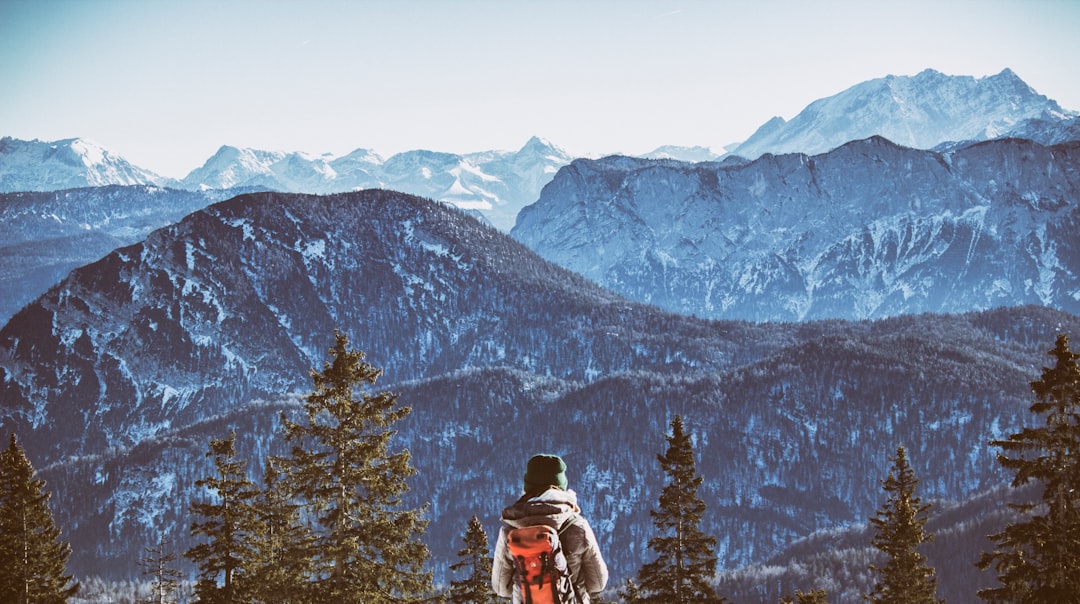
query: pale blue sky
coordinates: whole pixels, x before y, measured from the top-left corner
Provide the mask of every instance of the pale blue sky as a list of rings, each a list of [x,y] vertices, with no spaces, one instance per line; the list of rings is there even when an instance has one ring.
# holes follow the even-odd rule
[[[722,146],[744,139],[774,114],[790,119],[808,103],[877,76],[912,75],[930,67],[951,75],[992,76],[1008,66],[1034,88],[1069,109],[1080,110],[1080,0],[754,1],[624,0],[619,1],[454,1],[0,0],[0,136],[47,140],[84,136],[163,176],[184,177],[223,145],[340,155],[362,147],[384,155],[417,148],[456,152],[520,148],[532,134],[542,136],[573,154],[644,153],[664,144]]]

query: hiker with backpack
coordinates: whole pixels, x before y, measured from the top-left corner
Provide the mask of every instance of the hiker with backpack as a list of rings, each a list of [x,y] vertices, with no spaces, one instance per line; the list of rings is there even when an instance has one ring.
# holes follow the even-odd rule
[[[608,579],[608,570],[600,552],[596,538],[589,524],[581,514],[576,494],[568,488],[565,462],[556,455],[536,455],[529,459],[524,477],[524,495],[502,511],[502,525],[495,546],[492,576],[492,587],[498,596],[512,599],[514,604],[590,604],[592,595],[603,591]]]

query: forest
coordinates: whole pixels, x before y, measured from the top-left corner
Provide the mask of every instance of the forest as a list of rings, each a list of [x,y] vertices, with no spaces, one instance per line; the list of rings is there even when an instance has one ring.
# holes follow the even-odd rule
[[[491,542],[476,516],[456,530],[460,544],[447,585],[435,582],[430,550],[423,539],[432,502],[412,506],[404,496],[415,473],[411,451],[397,443],[396,423],[406,421],[412,410],[391,393],[371,391],[382,370],[366,363],[364,353],[350,347],[348,337],[337,331],[328,362],[311,375],[315,389],[302,399],[300,415],[281,412],[278,437],[288,443],[288,455],[267,457],[259,480],[237,453],[235,431],[210,440],[205,451],[215,470],[197,481],[204,495],[187,503],[195,519],[188,528],[196,544],[181,552],[171,551],[164,535],[157,547],[148,547],[139,563],[145,580],[139,584],[73,577],[65,568],[71,549],[49,507],[49,494],[13,433],[0,459],[0,597],[4,601],[139,602],[495,602],[489,583]],[[879,505],[863,530],[816,537],[829,542],[833,555],[808,555],[785,567],[767,565],[718,574],[718,526],[703,521],[708,504],[698,491],[703,483],[693,436],[679,413],[671,420],[667,451],[656,456],[666,478],[663,490],[650,511],[654,526],[641,566],[620,585],[609,585],[593,602],[716,602],[748,600],[811,603],[850,601],[851,591],[873,602],[939,602],[945,588],[926,546],[951,539],[949,524],[930,522],[957,512],[925,503],[917,485],[936,477],[917,476],[902,445],[889,454],[889,472],[879,480]],[[969,562],[997,580],[973,594],[986,602],[1080,602],[1080,370],[1066,334],[1059,335],[1039,379],[1032,382],[1029,415],[1021,430],[987,443],[1013,482],[979,504],[987,513],[970,528],[992,529],[982,555]],[[180,571],[180,556],[190,562],[196,573]],[[823,568],[846,557],[840,573]],[[949,554],[946,542],[934,558]],[[785,591],[775,597],[772,585]]]

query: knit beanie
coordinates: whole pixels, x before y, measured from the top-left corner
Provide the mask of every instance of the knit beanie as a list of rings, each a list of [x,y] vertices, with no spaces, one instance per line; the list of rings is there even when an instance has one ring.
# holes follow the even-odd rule
[[[526,493],[548,486],[554,485],[564,490],[567,488],[568,482],[565,474],[566,466],[560,456],[540,454],[529,459],[524,477],[524,488]]]

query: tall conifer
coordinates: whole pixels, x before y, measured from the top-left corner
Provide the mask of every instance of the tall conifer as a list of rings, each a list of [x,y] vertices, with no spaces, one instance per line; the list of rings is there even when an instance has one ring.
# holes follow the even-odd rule
[[[302,521],[300,514],[300,505],[294,501],[277,467],[278,460],[268,460],[265,465],[262,488],[252,503],[255,516],[255,530],[247,537],[251,558],[245,572],[246,592],[254,604],[282,604],[302,601],[312,571],[313,539],[312,531]]]
[[[459,561],[449,567],[451,571],[466,570],[467,574],[464,579],[451,581],[449,600],[451,604],[496,604],[499,600],[491,587],[492,562],[487,534],[475,514],[470,520],[463,538],[464,547],[457,552]]]
[[[883,483],[883,489],[888,495],[887,501],[869,522],[878,529],[871,544],[887,556],[885,567],[869,566],[879,577],[872,593],[866,597],[867,601],[884,604],[936,604],[940,601],[935,598],[937,580],[933,570],[927,565],[925,556],[917,550],[920,545],[934,538],[925,529],[930,504],[924,504],[914,492],[918,481],[908,462],[905,447],[899,446],[897,450],[892,469]]]
[[[70,545],[61,539],[61,531],[55,524],[48,502],[50,495],[44,491],[45,482],[34,478],[35,471],[13,433],[8,448],[0,452],[0,602],[16,604],[52,604],[65,602],[78,591],[79,586],[65,570],[71,550]]]
[[[726,601],[717,595],[709,582],[714,574],[717,562],[715,551],[716,539],[703,533],[700,526],[707,506],[696,492],[704,480],[697,472],[690,435],[685,432],[682,416],[676,415],[671,424],[672,434],[666,437],[669,447],[666,453],[657,457],[669,480],[659,499],[659,509],[650,511],[658,535],[649,540],[647,545],[659,555],[656,560],[643,566],[638,573],[639,595],[637,601],[649,604],[684,604],[695,603],[716,604]]]
[[[1029,410],[1045,418],[1042,426],[1027,427],[1003,440],[990,443],[1002,449],[998,456],[999,464],[1016,474],[1011,484],[1015,487],[1034,481],[1043,484],[1043,493],[1040,502],[1009,505],[1026,519],[1007,525],[1003,531],[989,537],[997,542],[997,550],[983,554],[977,565],[984,569],[994,566],[1002,586],[979,591],[978,595],[989,602],[1056,603],[1080,603],[1080,367],[1076,364],[1080,355],[1070,351],[1067,336],[1059,334],[1054,349],[1048,352],[1057,361],[1053,368],[1044,368],[1041,379],[1031,384],[1036,399]]]
[[[254,528],[255,519],[252,501],[258,491],[244,471],[245,462],[235,458],[235,431],[227,439],[211,439],[206,456],[214,460],[216,475],[196,481],[195,485],[213,490],[213,500],[191,504],[191,511],[203,519],[192,523],[191,531],[194,536],[205,536],[207,541],[191,548],[183,555],[196,563],[200,571],[200,579],[194,588],[200,602],[229,603],[246,601],[246,596],[241,589],[240,576],[251,557],[247,539]]]
[[[177,558],[176,554],[172,552],[166,552],[164,544],[160,542],[155,546],[149,546],[144,549],[144,556],[138,563],[143,569],[142,575],[151,577],[151,595],[145,604],[174,604],[178,601],[177,596],[180,586],[181,571],[175,568],[173,564]]]
[[[305,422],[294,422],[283,416],[286,439],[293,444],[288,462],[289,481],[317,525],[313,560],[315,568],[310,601],[373,603],[422,601],[433,592],[431,573],[423,570],[430,554],[419,538],[426,526],[421,510],[402,509],[401,497],[408,489],[406,479],[415,473],[408,451],[391,452],[389,445],[396,432],[392,426],[406,417],[411,409],[397,406],[397,396],[389,393],[368,393],[365,388],[373,385],[382,372],[364,361],[364,353],[350,349],[347,336],[335,331],[336,342],[322,371],[311,371],[315,390],[304,399]]]

